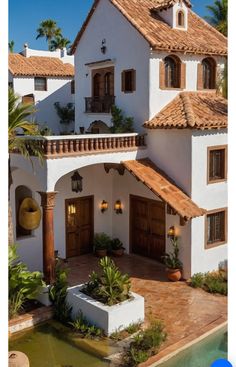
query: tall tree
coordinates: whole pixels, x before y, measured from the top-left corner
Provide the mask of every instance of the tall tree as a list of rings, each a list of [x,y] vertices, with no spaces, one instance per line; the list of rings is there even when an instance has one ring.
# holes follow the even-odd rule
[[[48,19],[41,22],[38,29],[37,30],[37,34],[36,39],[40,38],[45,37],[48,44],[48,48],[50,51],[50,44],[53,38],[58,37],[62,37],[61,30],[57,25],[56,21],[55,21],[51,19]]]
[[[214,5],[210,5],[206,6],[208,10],[211,14],[211,16],[206,16],[205,19],[220,32],[226,36],[227,36],[228,28],[228,0],[215,0]]]
[[[9,51],[12,53],[14,52],[14,44],[15,44],[13,40],[11,40],[8,44]]]
[[[31,142],[26,138],[17,136],[19,132],[20,132],[26,135],[39,135],[38,131],[38,127],[35,123],[28,120],[36,111],[33,104],[23,104],[19,102],[19,97],[15,95],[13,89],[9,88],[9,102],[8,100],[9,107],[8,138],[8,145],[9,153],[15,150],[19,151],[26,158],[30,159],[31,152],[41,160],[42,158],[42,152],[40,147],[37,143]],[[12,176],[10,160],[10,154],[9,156],[9,202],[8,225],[8,238],[9,244],[13,244],[14,242],[13,226],[12,221],[12,213],[10,205],[10,187],[12,183]]]
[[[56,36],[55,38],[51,40],[50,45],[49,47],[51,51],[53,51],[57,49],[60,49],[67,48],[70,43],[70,40],[61,36]]]

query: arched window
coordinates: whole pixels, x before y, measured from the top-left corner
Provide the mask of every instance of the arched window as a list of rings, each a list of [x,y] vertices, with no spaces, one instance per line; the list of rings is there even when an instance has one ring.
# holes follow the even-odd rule
[[[184,27],[185,25],[185,15],[183,11],[181,10],[177,12],[177,26],[180,27]]]
[[[205,58],[202,62],[203,83],[203,88],[206,89],[215,89],[216,87],[216,64],[214,60],[212,58],[208,57],[209,58]]]
[[[105,96],[109,96],[112,95],[111,92],[111,84],[112,74],[113,73],[109,72],[105,74],[104,79],[104,94]]]
[[[165,68],[165,87],[168,88],[180,88],[180,61],[177,57],[173,56],[169,56],[164,59]]]
[[[95,97],[99,97],[101,93],[101,75],[98,73],[94,75],[93,80],[93,96]]]

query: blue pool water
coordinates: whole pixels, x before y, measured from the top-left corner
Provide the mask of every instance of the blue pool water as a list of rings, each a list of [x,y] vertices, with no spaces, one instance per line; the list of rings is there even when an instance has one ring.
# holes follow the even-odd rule
[[[165,362],[157,366],[159,367],[211,367],[211,364],[218,359],[227,359],[227,330],[223,329],[206,338],[192,346],[181,352],[176,356]]]

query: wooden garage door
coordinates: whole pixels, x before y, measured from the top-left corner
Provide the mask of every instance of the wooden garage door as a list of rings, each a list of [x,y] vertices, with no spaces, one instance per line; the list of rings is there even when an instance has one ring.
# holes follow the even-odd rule
[[[137,254],[155,259],[160,261],[162,256],[165,252],[165,203],[158,201],[150,200],[145,198],[134,196],[130,196],[130,235],[131,251]]]
[[[66,257],[72,257],[92,252],[93,246],[93,233],[94,235],[93,220],[94,213],[93,204],[93,195],[88,197],[79,198],[73,199],[69,199],[65,201],[66,215]]]

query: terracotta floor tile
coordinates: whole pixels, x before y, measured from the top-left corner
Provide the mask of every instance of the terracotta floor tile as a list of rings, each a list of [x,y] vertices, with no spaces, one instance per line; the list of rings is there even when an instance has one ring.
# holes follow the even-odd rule
[[[131,290],[140,294],[145,298],[145,310],[146,322],[148,322],[149,316],[155,317],[164,321],[168,335],[167,341],[163,347],[166,347],[175,343],[181,339],[186,337],[196,332],[219,319],[227,320],[227,297],[207,293],[199,289],[194,289],[190,287],[184,282],[176,282],[178,283],[169,282],[166,278],[164,265],[149,259],[134,255],[126,255],[121,258],[114,258],[115,263],[122,271],[130,275],[132,286]],[[69,284],[72,285],[80,284],[88,280],[88,275],[94,270],[98,269],[97,263],[100,260],[91,254],[79,257],[68,260],[69,274]]]

